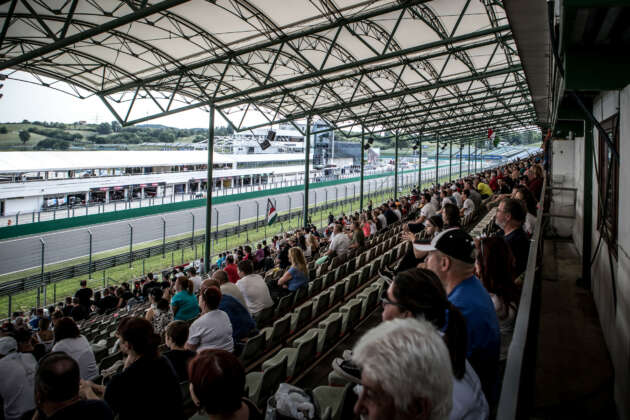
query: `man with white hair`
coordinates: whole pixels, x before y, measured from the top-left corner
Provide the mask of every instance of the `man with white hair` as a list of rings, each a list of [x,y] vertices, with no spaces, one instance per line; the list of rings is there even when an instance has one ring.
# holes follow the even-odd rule
[[[352,359],[361,369],[361,382],[359,398],[354,408],[355,413],[363,419],[372,420],[387,418],[393,420],[444,420],[448,419],[452,406],[453,375],[448,350],[437,330],[428,321],[408,318],[384,322],[367,332],[354,347]]]

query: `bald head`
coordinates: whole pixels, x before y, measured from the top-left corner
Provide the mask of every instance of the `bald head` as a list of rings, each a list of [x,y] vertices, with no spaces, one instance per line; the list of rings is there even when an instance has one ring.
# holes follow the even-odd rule
[[[41,360],[36,376],[36,391],[38,395],[38,399],[45,402],[61,402],[69,400],[77,396],[79,392],[80,375],[78,363],[64,352],[52,352]]]
[[[220,284],[224,284],[228,282],[228,277],[227,273],[223,270],[218,270],[213,273],[212,278],[212,279],[217,280]]]

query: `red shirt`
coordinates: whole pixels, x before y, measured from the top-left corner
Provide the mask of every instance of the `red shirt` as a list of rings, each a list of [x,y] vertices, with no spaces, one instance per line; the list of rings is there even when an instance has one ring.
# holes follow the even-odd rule
[[[227,274],[229,282],[235,283],[239,280],[239,276],[237,272],[237,268],[236,264],[227,264],[224,270]]]

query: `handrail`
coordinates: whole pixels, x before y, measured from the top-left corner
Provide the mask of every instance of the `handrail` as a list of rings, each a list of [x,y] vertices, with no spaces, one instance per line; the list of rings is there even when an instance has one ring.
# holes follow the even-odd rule
[[[546,184],[546,176],[544,179],[534,232],[531,240],[527,265],[512,340],[508,352],[507,361],[496,418],[500,420],[516,419],[521,385],[523,363],[530,330],[530,320],[532,316],[531,312],[534,293],[535,276],[537,271],[537,265],[539,245],[541,234],[545,200]]]

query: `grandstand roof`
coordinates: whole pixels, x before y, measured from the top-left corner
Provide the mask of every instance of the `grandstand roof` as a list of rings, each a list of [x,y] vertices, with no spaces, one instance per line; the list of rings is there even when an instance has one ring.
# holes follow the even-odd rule
[[[205,165],[208,161],[207,151],[70,151],[6,152],[0,153],[0,173],[21,173],[43,171],[61,171],[87,169],[127,168],[187,165]],[[213,164],[240,162],[260,162],[275,161],[282,162],[300,160],[304,160],[304,155],[295,153],[275,154],[268,154],[228,155],[214,152]]]
[[[336,128],[351,131],[363,126],[370,132],[392,131],[453,139],[484,135],[489,128],[498,130],[535,125],[537,115],[502,1],[478,0],[108,0],[8,1],[0,2],[1,29],[0,34],[0,69],[11,78],[42,84],[81,97],[98,95],[121,123],[127,125],[211,104],[238,130],[249,129],[243,122],[253,120],[245,115],[261,114],[269,124],[302,120],[309,116],[323,119]],[[148,104],[155,110],[146,115],[146,106],[139,112],[140,103]]]

